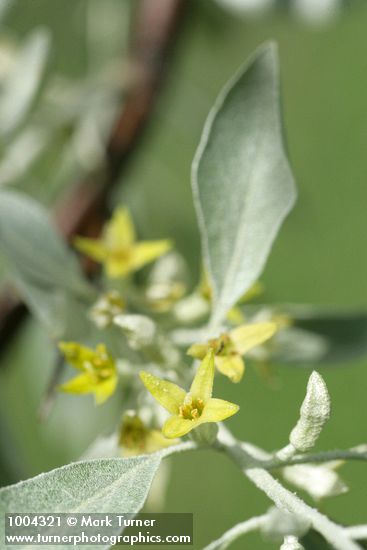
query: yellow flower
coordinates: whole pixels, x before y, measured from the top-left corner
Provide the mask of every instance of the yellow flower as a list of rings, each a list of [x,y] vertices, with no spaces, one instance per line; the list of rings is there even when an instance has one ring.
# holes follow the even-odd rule
[[[214,353],[210,350],[201,363],[195,376],[188,393],[183,389],[175,384],[161,379],[147,372],[141,372],[140,376],[146,388],[161,405],[173,415],[165,423],[162,429],[163,435],[167,438],[176,438],[184,436],[193,429],[204,423],[221,421],[235,414],[239,409],[238,405],[220,399],[212,398],[212,392],[214,377]]]
[[[167,439],[162,434],[160,430],[147,428],[141,419],[135,411],[127,411],[124,415],[120,432],[119,443],[122,448],[122,452],[123,456],[133,456],[152,453],[164,448],[177,444],[178,440]]]
[[[146,241],[136,242],[136,238],[134,226],[127,208],[117,208],[114,213],[111,220],[106,224],[103,231],[102,238],[98,239],[94,239],[81,237],[76,237],[74,243],[77,249],[98,262],[103,264],[108,277],[113,278],[124,277],[158,258],[171,248],[171,242],[168,240]]]
[[[60,390],[68,393],[79,394],[86,394],[90,393],[94,394],[96,404],[101,404],[109,398],[114,392],[116,388],[118,379],[116,366],[114,360],[108,353],[104,344],[99,344],[94,350],[73,342],[60,342],[59,347],[64,355],[67,362],[71,364],[74,368],[80,370],[82,373],[59,387]]]
[[[190,356],[201,359],[207,354],[209,349],[213,350],[215,357],[215,364],[218,370],[229,378],[233,382],[237,383],[242,379],[245,369],[245,365],[242,356],[253,348],[263,343],[274,335],[277,329],[277,324],[273,322],[260,322],[246,324],[236,328],[227,333],[223,333],[219,338],[213,339],[206,343],[192,345],[187,352]]]

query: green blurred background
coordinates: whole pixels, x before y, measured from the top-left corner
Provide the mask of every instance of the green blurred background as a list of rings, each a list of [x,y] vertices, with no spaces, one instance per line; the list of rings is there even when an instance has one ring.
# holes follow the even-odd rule
[[[241,17],[224,10],[209,0],[187,1],[186,15],[151,122],[111,201],[124,201],[131,207],[142,237],[171,235],[189,263],[194,283],[199,269],[199,239],[191,197],[190,166],[207,112],[222,85],[257,45],[270,38],[277,41],[280,51],[285,125],[289,152],[299,189],[299,202],[283,227],[262,278],[266,288],[266,302],[293,302],[367,307],[366,287],[367,177],[367,3],[355,3],[327,25],[314,27],[291,16],[286,10],[274,11],[258,18]],[[95,410],[90,398],[83,398],[82,411],[73,396],[61,396],[47,424],[37,421],[37,408],[52,368],[53,353],[44,331],[33,320],[26,321],[6,355],[1,358],[0,387],[2,482],[28,477],[78,457],[96,431],[107,432],[117,403]],[[171,458],[172,476],[164,509],[171,512],[193,512],[195,521],[195,549],[203,546],[237,522],[264,511],[270,504],[223,456],[201,451]],[[228,422],[235,435],[270,450],[284,445],[297,416],[310,369],[276,366],[277,388],[270,388],[249,365],[245,379],[234,387],[222,377],[217,379],[216,393],[241,405],[241,413]],[[40,24],[52,32],[52,53],[47,72],[63,74],[80,83],[91,68],[87,37],[87,11],[92,0],[35,1],[20,0],[12,7],[4,23],[4,34],[21,37]],[[367,359],[347,365],[322,369],[332,397],[333,415],[320,439],[318,449],[346,448],[366,441],[367,397]],[[365,465],[356,463],[346,465],[341,472],[351,489],[350,493],[321,503],[322,510],[342,523],[366,523],[367,502]],[[15,184],[49,204],[67,184],[77,181],[77,174],[52,187],[58,165],[54,153]],[[119,57],[126,48],[132,1],[116,0],[114,8],[122,33],[108,29],[101,47],[99,63],[103,67],[103,55]],[[280,547],[250,535],[232,546],[254,550]]]

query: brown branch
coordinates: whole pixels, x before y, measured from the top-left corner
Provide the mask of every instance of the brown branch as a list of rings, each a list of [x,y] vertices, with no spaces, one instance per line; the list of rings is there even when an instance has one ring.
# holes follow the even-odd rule
[[[134,77],[132,85],[122,100],[123,104],[106,146],[106,161],[99,171],[89,175],[68,195],[57,204],[55,210],[55,220],[62,234],[68,239],[77,233],[92,236],[98,234],[105,219],[107,209],[106,200],[111,189],[117,181],[122,169],[130,158],[152,112],[157,91],[162,81],[167,57],[183,11],[185,0],[140,0],[137,7],[132,33],[129,60],[131,73]],[[8,287],[0,294],[0,354],[11,341],[27,310],[12,288]]]

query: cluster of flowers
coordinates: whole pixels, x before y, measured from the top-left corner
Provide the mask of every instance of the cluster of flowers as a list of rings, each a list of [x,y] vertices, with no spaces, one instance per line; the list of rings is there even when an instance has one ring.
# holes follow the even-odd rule
[[[239,410],[239,406],[224,400],[212,397],[215,367],[235,384],[242,379],[245,369],[244,356],[247,352],[269,340],[277,330],[277,322],[267,321],[241,324],[213,339],[191,345],[187,351],[188,355],[200,361],[188,392],[173,382],[162,379],[149,372],[140,371],[140,379],[146,388],[160,405],[164,407],[171,415],[163,426],[162,431],[147,428],[136,412],[125,413],[120,434],[120,445],[131,454],[151,452],[173,443],[204,423],[214,423],[227,419]],[[111,279],[122,279],[166,253],[172,246],[170,240],[144,241],[138,242],[130,214],[126,208],[118,208],[104,228],[101,238],[95,239],[80,237],[75,238],[75,245],[78,250],[103,265],[106,276]],[[60,386],[61,391],[76,394],[94,394],[96,404],[102,404],[115,392],[118,385],[119,374],[116,362],[103,343],[93,349],[74,342],[60,342],[59,347],[67,362],[78,371],[79,375]],[[108,325],[114,317],[126,309],[125,299],[114,290],[102,295],[90,314],[100,328]],[[165,311],[182,297],[184,290],[176,285],[150,302],[155,311]],[[240,309],[234,307],[227,316],[234,324],[243,323],[244,319]],[[211,293],[207,280],[203,280],[200,286],[200,294],[203,300],[210,301]],[[255,285],[252,294],[259,293],[259,285]]]

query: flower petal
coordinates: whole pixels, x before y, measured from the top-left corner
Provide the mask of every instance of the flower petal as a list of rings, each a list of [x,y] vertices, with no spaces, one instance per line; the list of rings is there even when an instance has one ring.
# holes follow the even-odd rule
[[[244,373],[245,367],[244,362],[242,358],[239,354],[231,354],[223,356],[215,356],[215,364],[219,371],[230,379],[232,382],[237,383],[242,379]]]
[[[179,411],[179,407],[183,404],[186,394],[184,390],[175,384],[159,378],[147,372],[143,371],[140,373],[140,377],[143,383],[148,390],[157,401],[172,414],[177,414]]]
[[[132,267],[136,270],[148,263],[153,261],[168,251],[172,246],[172,242],[169,240],[158,240],[156,241],[144,241],[140,242],[133,246],[131,251],[132,255],[131,262]]]
[[[116,388],[118,380],[117,375],[113,375],[102,382],[100,382],[94,386],[93,391],[95,398],[95,402],[97,405],[101,404],[107,400],[114,392]]]
[[[96,354],[94,350],[87,347],[81,345],[75,342],[59,342],[58,346],[60,350],[63,354],[67,362],[75,368],[78,369],[83,369],[85,362],[90,362],[94,359]]]
[[[201,416],[199,420],[200,423],[211,422],[218,422],[224,420],[229,417],[237,413],[240,407],[235,404],[221,399],[211,398],[205,405],[204,409]]]
[[[96,386],[96,382],[95,378],[88,373],[84,373],[79,375],[67,382],[59,386],[59,390],[67,393],[80,394],[84,394],[94,392],[95,386]]]
[[[102,240],[98,239],[93,239],[81,237],[74,237],[73,243],[76,249],[82,253],[98,262],[103,262],[106,258],[107,254],[107,250]]]
[[[112,278],[125,277],[135,269],[131,262],[131,260],[127,255],[126,258],[119,258],[118,255],[113,254],[109,254],[105,260],[104,265],[106,274],[108,278]]]
[[[166,448],[179,443],[178,439],[174,438],[174,439],[171,438],[169,439],[165,437],[160,430],[150,430],[147,436],[145,452],[149,454],[150,453],[155,452],[161,449]]]
[[[211,397],[213,385],[215,368],[214,363],[214,354],[212,350],[210,350],[202,361],[198,369],[191,385],[190,391],[190,395],[195,399],[200,399],[204,401],[204,404]]]
[[[210,348],[210,345],[207,343],[199,344],[201,343],[197,344],[194,344],[190,346],[186,353],[190,356],[199,359],[204,359]]]
[[[273,336],[277,329],[276,323],[270,322],[260,322],[256,323],[249,323],[236,328],[229,332],[231,339],[235,345],[237,351],[241,356],[251,349],[261,344]]]
[[[103,235],[106,246],[109,250],[115,250],[129,248],[135,240],[135,232],[133,223],[129,212],[127,208],[119,207],[114,212],[110,221],[106,224]]]
[[[162,432],[165,437],[169,439],[173,439],[181,437],[185,435],[195,427],[200,424],[200,419],[194,420],[185,419],[177,415],[173,415],[165,423],[162,428]]]

